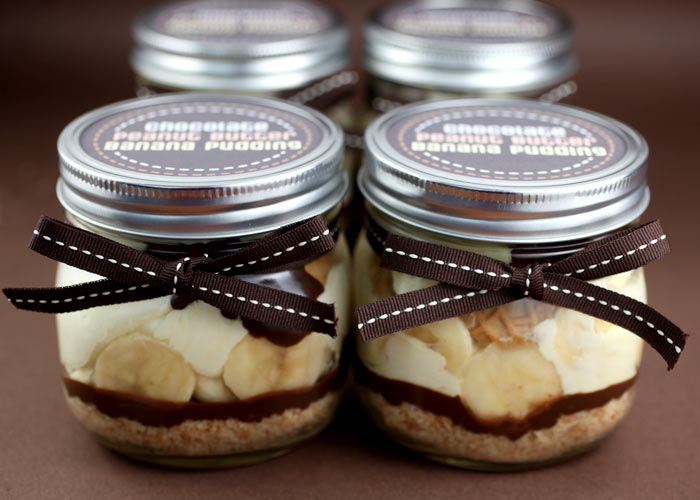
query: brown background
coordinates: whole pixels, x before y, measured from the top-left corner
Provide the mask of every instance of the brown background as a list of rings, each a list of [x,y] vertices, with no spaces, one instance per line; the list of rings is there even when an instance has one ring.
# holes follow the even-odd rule
[[[660,358],[647,350],[640,377],[637,403],[624,425],[599,450],[563,465],[529,473],[495,475],[462,471],[432,464],[386,443],[373,429],[353,402],[346,403],[336,421],[321,436],[287,456],[259,466],[227,471],[181,472],[145,467],[125,460],[97,446],[69,415],[61,397],[53,317],[14,310],[2,300],[0,310],[0,498],[60,499],[67,498],[146,498],[150,497],[304,499],[351,498],[531,498],[619,498],[700,499],[700,346],[694,337],[673,373],[666,372]],[[700,270],[697,266],[700,223],[700,163],[700,108],[695,101],[700,87],[700,1],[643,2],[632,0],[557,0],[576,19],[582,68],[577,79],[581,89],[577,104],[608,114],[638,128],[650,143],[652,202],[647,218],[662,217],[675,253],[648,268],[651,303],[688,331],[697,331]],[[103,104],[132,96],[132,82],[127,62],[129,21],[145,3],[133,0],[113,1],[35,2],[19,0],[0,11],[2,109],[0,123],[0,285],[50,286],[55,264],[24,249],[38,215],[62,216],[54,194],[56,166],[55,140],[62,127],[79,114]],[[374,1],[337,2],[356,27]]]

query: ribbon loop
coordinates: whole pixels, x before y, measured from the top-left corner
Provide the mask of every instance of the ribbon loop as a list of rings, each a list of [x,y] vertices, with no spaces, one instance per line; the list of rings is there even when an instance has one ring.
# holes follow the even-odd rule
[[[670,246],[659,221],[655,220],[626,230],[593,243],[581,251],[552,265],[549,271],[567,276],[571,276],[583,280],[590,280],[624,272],[641,267],[670,253]]]
[[[299,265],[334,248],[335,242],[331,231],[319,216],[272,233],[265,238],[252,243],[238,251],[231,254],[202,264],[203,269],[219,272],[226,275],[249,274],[260,272],[275,272],[291,265]]]
[[[415,240],[390,233],[387,237],[382,255],[381,266],[387,268],[433,280],[474,289],[484,289],[495,290],[507,286],[512,276],[513,270],[511,266],[495,259],[468,251]]]
[[[282,267],[302,264],[314,259],[333,248],[335,242],[322,218],[317,217],[278,231],[230,255],[212,260],[204,256],[187,256],[175,261],[164,260],[100,236],[43,216],[36,227],[30,248],[47,257],[107,278],[102,280],[69,287],[37,289],[3,289],[9,301],[18,308],[51,313],[69,312],[93,307],[148,299],[171,294],[183,295],[203,301],[225,312],[294,331],[312,331],[335,335],[335,317],[334,306],[314,299],[244,281],[219,272],[231,274],[258,272],[271,272]]]
[[[357,311],[358,329],[363,340],[368,341],[384,335],[467,313],[494,307],[526,297],[579,311],[616,324],[638,335],[653,347],[667,361],[669,369],[674,366],[685,345],[686,334],[662,315],[646,305],[631,298],[583,281],[625,272],[642,266],[670,252],[666,236],[658,220],[621,232],[593,243],[579,252],[554,264],[534,262],[526,266],[515,268],[501,261],[470,252],[390,234],[386,237],[381,262],[382,266],[405,273],[437,281],[438,285],[412,292],[391,296],[361,307]]]

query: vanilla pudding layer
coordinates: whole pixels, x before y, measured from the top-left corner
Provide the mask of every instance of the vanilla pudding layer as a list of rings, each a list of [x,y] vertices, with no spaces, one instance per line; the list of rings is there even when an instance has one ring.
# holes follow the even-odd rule
[[[217,309],[201,301],[194,301],[181,308],[168,296],[141,301],[105,306],[57,315],[57,324],[60,360],[69,378],[98,388],[170,402],[228,402],[246,399],[272,392],[309,387],[337,367],[343,340],[346,334],[349,309],[349,249],[342,235],[333,250],[304,266],[305,279],[315,280],[321,293],[316,298],[322,302],[334,303],[338,320],[336,337],[314,332],[298,336],[299,341],[291,345],[270,341],[260,331],[249,331],[246,320],[227,318]],[[97,280],[101,277],[59,263],[56,286],[67,286]]]
[[[478,422],[479,431],[510,435],[514,439],[523,433],[499,432],[505,421],[524,431],[533,427],[526,423],[548,409],[570,400],[603,393],[614,386],[621,389],[613,396],[600,399],[592,405],[603,406],[622,397],[632,385],[641,359],[643,340],[623,328],[578,312],[526,298],[509,304],[394,333],[366,343],[357,340],[359,357],[373,378],[380,378],[386,391],[390,391],[391,380],[409,384],[416,389],[425,389],[449,399],[459,399],[471,421]],[[379,258],[362,234],[356,249],[354,266],[363,279],[357,279],[356,298],[359,306],[388,296],[433,286],[434,282],[379,267]],[[641,301],[646,301],[646,288],[642,269],[594,280],[593,284],[627,295]],[[384,425],[405,420],[388,417]],[[625,413],[618,407],[616,415]]]

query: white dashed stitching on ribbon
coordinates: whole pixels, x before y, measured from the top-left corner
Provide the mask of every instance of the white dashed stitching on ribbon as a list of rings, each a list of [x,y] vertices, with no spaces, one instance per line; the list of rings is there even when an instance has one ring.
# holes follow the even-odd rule
[[[89,298],[95,298],[99,296],[107,296],[113,294],[119,294],[128,291],[134,291],[140,288],[148,288],[150,284],[143,284],[139,286],[132,286],[127,288],[123,288],[112,291],[107,291],[99,293],[92,293],[88,295],[84,295],[66,298],[59,300],[53,300],[49,301],[44,299],[8,299],[9,302],[18,303],[37,303],[44,304],[51,303],[56,304],[62,302],[68,303],[74,300],[79,301]]]
[[[299,92],[288,99],[293,102],[304,104],[345,85],[351,85],[356,84],[359,78],[357,72],[353,71],[343,71],[310,86]]]
[[[408,307],[402,310],[396,310],[390,313],[386,313],[374,318],[370,318],[364,323],[358,323],[357,327],[359,331],[366,325],[374,323],[378,320],[383,320],[388,318],[391,316],[397,316],[403,313],[409,313],[415,310],[420,310],[430,306],[435,306],[457,300],[460,300],[464,298],[471,298],[478,294],[485,294],[490,291],[485,289],[477,292],[469,292],[465,294],[459,294],[452,297],[447,297],[437,300],[432,301],[426,304],[422,304],[412,307]]]
[[[568,81],[556,87],[541,95],[538,99],[540,101],[547,104],[551,104],[556,103],[575,93],[578,89],[576,82],[572,80],[573,81]]]
[[[176,273],[175,273],[173,278],[174,284],[172,291],[173,295],[177,293],[177,286],[178,278],[177,274],[180,270],[182,267],[182,262],[178,262],[176,268]],[[190,261],[190,257],[185,257],[187,258],[183,258],[184,262],[188,262]]]
[[[382,248],[385,244],[385,239],[382,238],[381,235],[370,226],[369,225],[365,227],[366,231],[366,235],[367,234],[373,238],[375,242],[379,243]]]
[[[438,259],[434,259],[424,256],[419,256],[416,254],[410,253],[410,254],[400,250],[395,250],[391,248],[385,248],[384,251],[388,253],[394,253],[401,256],[406,256],[417,261],[419,259],[425,262],[432,263],[439,265],[445,265],[451,268],[458,269],[479,274],[485,274],[492,277],[497,277],[505,279],[511,277],[511,275],[506,273],[500,274],[490,271],[485,271],[481,269],[477,269],[462,265],[450,262],[446,262]]]
[[[142,273],[144,272],[142,268],[123,262],[119,262],[112,258],[105,258],[105,256],[98,254],[96,254],[88,250],[81,250],[84,255],[92,256],[100,260],[105,260],[113,264],[119,264],[124,267]],[[41,236],[44,240],[52,242],[59,246],[65,246],[65,243],[61,241],[55,240],[50,237],[46,235],[40,234],[36,229],[32,232],[37,236]],[[148,275],[153,277],[157,276],[157,273],[150,271],[144,271]],[[71,250],[76,251],[80,250],[76,246],[70,245],[67,247]]]
[[[529,295],[530,278],[532,270],[532,266],[529,266],[527,271],[527,275],[525,284],[526,286],[526,290],[524,291],[524,295],[527,296]]]
[[[580,274],[588,270],[592,270],[601,265],[606,265],[613,261],[621,260],[623,257],[630,256],[639,251],[643,250],[647,248],[651,245],[654,245],[661,241],[666,239],[666,235],[662,234],[658,239],[652,239],[649,243],[640,245],[637,249],[635,249],[628,251],[624,254],[618,255],[610,259],[604,260],[596,264],[589,265],[587,268],[582,268],[575,271],[571,273],[564,273],[563,275],[567,277],[571,276],[575,273]]]
[[[268,260],[273,257],[278,257],[286,252],[293,252],[296,248],[305,246],[309,243],[312,243],[320,239],[321,237],[330,235],[330,230],[326,229],[321,235],[314,236],[308,240],[305,240],[284,249],[284,251],[279,251],[267,256],[254,260],[250,261],[246,263],[240,263],[233,266],[235,268],[240,268],[244,267],[248,265],[253,265],[259,262],[263,262]],[[221,272],[226,272],[231,271],[232,267],[223,268]]]
[[[601,305],[608,307],[617,312],[621,312],[628,316],[632,316],[639,321],[645,323],[647,327],[655,330],[657,334],[665,338],[668,343],[673,345],[677,353],[680,354],[682,349],[674,343],[672,339],[666,336],[662,330],[656,328],[654,324],[645,320],[644,318],[638,315],[634,315],[631,311],[627,310],[603,300],[599,300],[592,296],[587,296],[579,292],[572,292],[571,290],[552,285],[550,286],[546,283],[544,283],[544,287],[554,291],[559,291],[565,294],[571,294],[578,298],[584,298],[591,302],[597,302]]]
[[[230,299],[234,298],[242,302],[248,302],[254,305],[259,305],[266,308],[272,308],[281,311],[285,311],[291,314],[297,314],[305,318],[309,317],[314,320],[318,321],[322,321],[327,324],[334,324],[333,320],[322,318],[316,315],[309,315],[308,313],[301,311],[297,311],[291,308],[286,308],[282,306],[259,301],[241,296],[234,296],[233,294],[223,291],[215,289],[210,289],[206,287],[198,287],[200,291],[209,292],[218,295],[222,294]]]

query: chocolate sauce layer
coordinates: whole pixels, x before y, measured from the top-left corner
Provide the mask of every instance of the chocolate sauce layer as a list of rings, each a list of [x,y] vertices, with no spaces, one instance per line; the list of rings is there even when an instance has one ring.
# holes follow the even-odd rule
[[[554,426],[561,416],[599,407],[616,398],[621,396],[634,385],[636,377],[621,383],[610,386],[602,390],[590,393],[569,395],[543,404],[524,418],[520,419],[507,418],[486,420],[478,418],[464,405],[459,397],[451,397],[429,389],[405,382],[386,378],[371,371],[360,362],[354,364],[354,376],[357,383],[379,393],[393,406],[406,402],[420,407],[435,414],[448,417],[456,424],[471,432],[504,435],[513,440],[517,439],[530,431]]]
[[[189,402],[184,403],[164,401],[91,386],[64,376],[64,385],[69,396],[76,397],[88,404],[93,404],[99,411],[113,418],[123,417],[140,422],[145,425],[171,427],[188,420],[223,420],[233,418],[246,422],[257,422],[272,415],[281,413],[288,409],[295,408],[303,409],[330,392],[341,389],[346,378],[347,364],[343,363],[312,386],[292,390],[276,391],[243,400],[217,403]]]
[[[235,276],[241,280],[271,288],[286,291],[314,299],[318,298],[324,290],[323,285],[306,271],[303,266],[271,273],[251,274]],[[280,346],[287,347],[300,343],[311,331],[301,332],[278,327],[273,327],[264,323],[245,318],[242,321],[244,326],[253,337],[263,337],[271,342]],[[190,297],[174,295],[171,298],[171,308],[178,310],[182,310],[193,301]],[[236,320],[237,316],[233,316],[222,311],[223,317]]]

